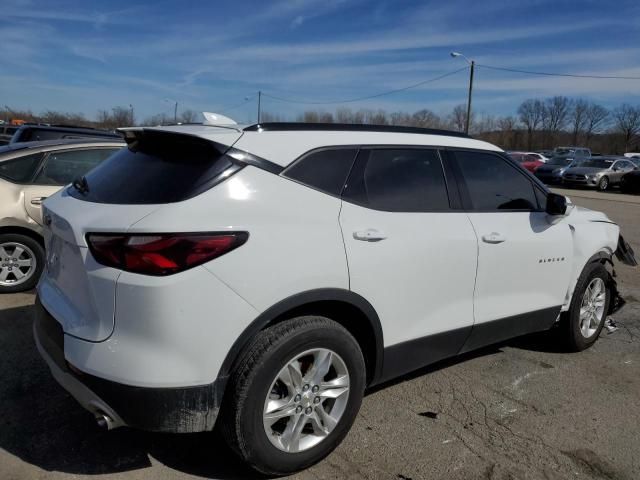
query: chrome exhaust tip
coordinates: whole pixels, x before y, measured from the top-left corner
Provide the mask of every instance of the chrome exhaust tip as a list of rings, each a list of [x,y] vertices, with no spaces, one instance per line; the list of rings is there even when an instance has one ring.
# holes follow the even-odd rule
[[[98,427],[102,428],[103,429],[110,430],[114,428],[114,423],[113,419],[106,414],[102,412],[98,412],[97,414],[96,412],[96,420]]]

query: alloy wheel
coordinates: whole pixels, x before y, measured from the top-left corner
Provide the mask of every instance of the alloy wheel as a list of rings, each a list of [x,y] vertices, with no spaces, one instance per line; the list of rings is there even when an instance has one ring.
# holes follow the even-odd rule
[[[605,313],[605,309],[607,290],[604,281],[598,277],[591,280],[584,293],[580,309],[579,324],[581,333],[584,338],[590,338],[597,331]]]
[[[342,358],[333,351],[326,349],[313,349],[304,352],[291,359],[280,371],[272,383],[264,403],[263,418],[264,429],[271,444],[283,452],[295,453],[307,450],[317,445],[330,435],[340,420],[347,406],[350,386],[349,372]]]
[[[0,286],[16,286],[27,282],[33,275],[36,270],[37,262],[34,252],[24,244],[13,242],[0,243]]]

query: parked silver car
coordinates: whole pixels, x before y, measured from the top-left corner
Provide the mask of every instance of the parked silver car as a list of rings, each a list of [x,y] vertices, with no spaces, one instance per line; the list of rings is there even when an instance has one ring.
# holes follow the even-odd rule
[[[582,161],[579,165],[573,166],[565,170],[562,176],[563,184],[570,186],[572,185],[577,186],[594,187],[599,190],[604,191],[608,189],[613,185],[619,184],[623,175],[637,168],[630,160],[618,157],[592,157],[591,159]]]

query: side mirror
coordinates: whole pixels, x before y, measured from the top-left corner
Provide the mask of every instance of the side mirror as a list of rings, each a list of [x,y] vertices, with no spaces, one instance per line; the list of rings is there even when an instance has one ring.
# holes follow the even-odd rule
[[[554,216],[565,215],[567,211],[567,199],[565,196],[553,193],[548,193],[547,196],[546,206],[545,210],[547,214]]]

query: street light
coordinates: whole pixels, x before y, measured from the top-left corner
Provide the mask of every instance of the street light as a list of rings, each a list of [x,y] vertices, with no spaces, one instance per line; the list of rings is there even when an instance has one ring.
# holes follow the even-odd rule
[[[469,86],[468,97],[467,112],[465,126],[465,133],[468,134],[469,132],[470,121],[471,113],[472,93],[474,73],[475,61],[468,58],[463,54],[459,52],[451,52],[450,54],[452,58],[461,57],[466,60],[470,67],[470,73]]]

